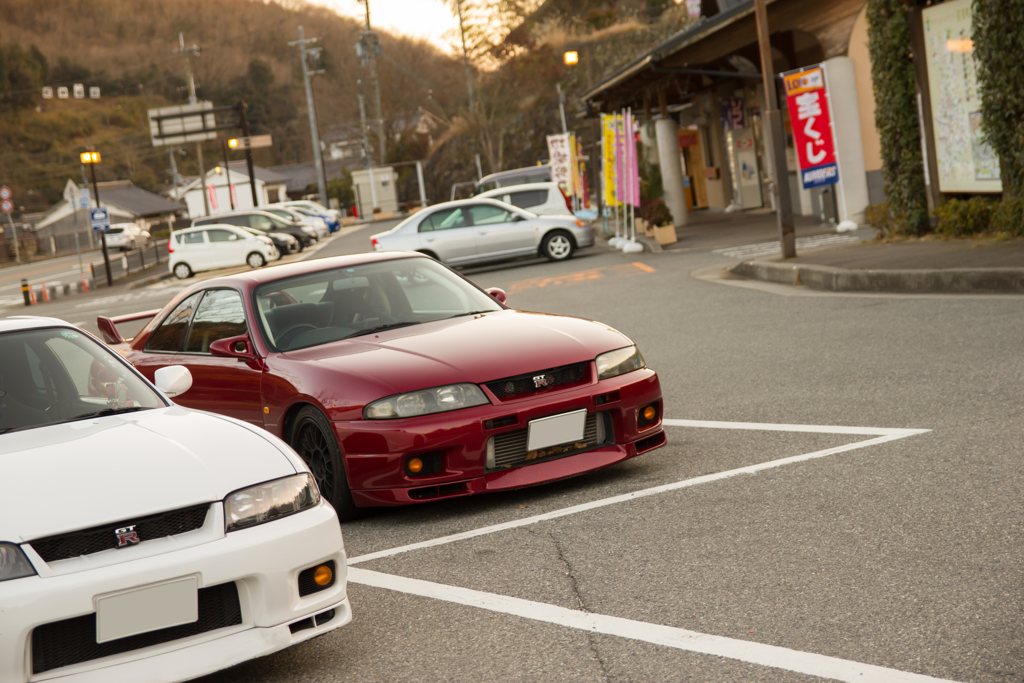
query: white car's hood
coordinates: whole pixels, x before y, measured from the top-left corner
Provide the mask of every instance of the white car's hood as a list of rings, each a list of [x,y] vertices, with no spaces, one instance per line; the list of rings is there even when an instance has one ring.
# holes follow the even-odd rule
[[[216,500],[237,489],[295,473],[297,468],[269,434],[221,417],[176,406],[62,424],[0,435],[0,528],[0,541],[18,542]]]

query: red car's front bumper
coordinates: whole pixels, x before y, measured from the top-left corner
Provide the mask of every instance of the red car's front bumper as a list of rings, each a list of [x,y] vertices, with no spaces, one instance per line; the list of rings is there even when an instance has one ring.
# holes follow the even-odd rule
[[[527,398],[502,402],[492,398],[493,404],[441,414],[395,420],[334,422],[334,428],[344,455],[346,472],[357,506],[393,506],[492,491],[518,488],[552,481],[596,470],[665,445],[661,393],[657,374],[648,368],[617,377]],[[505,441],[526,430],[531,420],[583,409],[603,423],[600,432],[604,438],[581,452],[566,454],[541,452],[526,464],[488,470],[486,464],[489,439],[505,435]],[[406,461],[413,456],[442,464],[439,472],[414,477],[406,472]],[[652,404],[658,413],[653,423],[638,427],[638,410]]]

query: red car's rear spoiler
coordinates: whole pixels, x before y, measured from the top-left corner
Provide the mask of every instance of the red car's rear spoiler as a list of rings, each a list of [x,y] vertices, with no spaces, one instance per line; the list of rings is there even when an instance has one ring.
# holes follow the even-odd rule
[[[148,311],[112,317],[103,317],[101,316],[97,318],[97,325],[102,336],[108,344],[122,343],[126,341],[116,329],[116,325],[119,323],[127,322],[151,318],[157,315],[162,309],[156,309]]]

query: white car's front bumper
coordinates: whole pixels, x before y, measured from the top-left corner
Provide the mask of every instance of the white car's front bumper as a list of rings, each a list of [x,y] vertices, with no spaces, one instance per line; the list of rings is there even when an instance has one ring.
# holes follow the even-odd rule
[[[184,535],[146,542],[138,546],[64,561],[73,571],[40,566],[38,555],[28,552],[40,575],[0,583],[0,678],[4,683],[49,680],[83,683],[173,682],[189,679],[285,648],[344,625],[353,619],[346,591],[346,558],[336,514],[325,502],[318,507],[256,527],[223,534],[223,507],[215,503],[203,529],[192,532],[205,540],[190,546]],[[233,583],[237,589],[241,623],[174,640],[34,673],[32,630],[39,626],[94,614],[96,596],[195,575],[200,589]],[[300,598],[298,586],[299,572],[334,559],[336,579],[330,587]],[[83,651],[94,651],[95,643],[75,643],[73,638],[60,645],[69,648],[68,659]],[[110,563],[117,553],[125,554],[126,561]],[[165,544],[166,550],[154,555],[155,544]]]

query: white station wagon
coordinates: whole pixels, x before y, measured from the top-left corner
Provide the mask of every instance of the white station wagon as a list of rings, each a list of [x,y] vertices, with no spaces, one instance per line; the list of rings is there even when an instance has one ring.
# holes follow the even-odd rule
[[[337,515],[321,497],[306,464],[290,447],[264,430],[236,420],[175,405],[167,398],[189,390],[192,379],[186,367],[172,366],[157,370],[157,389],[115,353],[83,331],[55,319],[18,317],[0,319],[0,480],[6,484],[0,499],[0,681],[21,683],[52,679],[64,682],[175,682],[204,675],[302,642],[348,623],[353,616],[346,592],[346,559]]]
[[[489,198],[475,198],[438,204],[417,212],[387,232],[376,234],[370,238],[375,251],[405,250],[421,252],[450,265],[462,265],[529,256],[542,256],[555,262],[570,259],[577,248],[591,247],[594,243],[593,227],[571,216],[539,216],[529,211]]]

